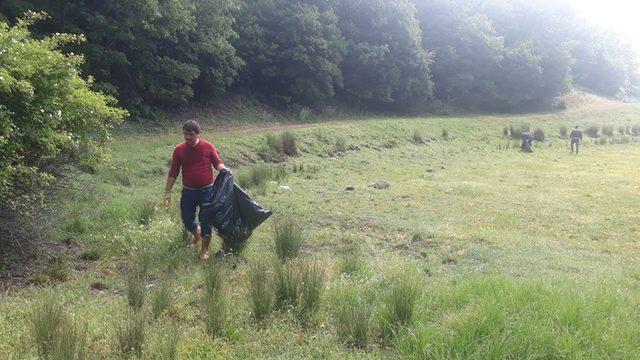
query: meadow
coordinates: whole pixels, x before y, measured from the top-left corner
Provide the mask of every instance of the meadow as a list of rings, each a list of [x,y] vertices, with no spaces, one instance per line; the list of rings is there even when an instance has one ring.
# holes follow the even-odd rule
[[[58,228],[48,235],[79,250],[69,255],[55,257],[26,284],[8,287],[0,299],[0,357],[4,359],[59,358],[221,359],[232,358],[355,358],[546,359],[552,358],[631,359],[640,357],[640,173],[640,106],[606,101],[574,105],[565,111],[521,115],[394,118],[359,118],[310,122],[293,126],[268,125],[218,128],[205,122],[204,138],[212,141],[236,178],[259,203],[275,214],[257,230],[239,255],[215,256],[206,264],[196,259],[179,219],[179,191],[175,188],[170,206],[160,204],[172,149],[181,139],[180,124],[162,132],[124,131],[109,144],[109,161],[94,172],[75,175],[61,205]],[[519,152],[519,140],[511,137],[509,126],[517,130],[524,125],[543,131],[545,140],[535,142],[533,154]],[[578,123],[586,134],[579,156],[570,153],[568,139],[560,134]],[[598,128],[597,137],[587,136],[588,127]],[[220,248],[219,240],[214,238],[211,254]],[[389,186],[374,186],[380,180]]]

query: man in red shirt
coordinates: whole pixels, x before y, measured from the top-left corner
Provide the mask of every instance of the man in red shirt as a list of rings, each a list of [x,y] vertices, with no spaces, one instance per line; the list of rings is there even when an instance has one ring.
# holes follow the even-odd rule
[[[209,259],[208,251],[212,232],[211,224],[207,224],[200,213],[198,217],[199,225],[195,219],[196,209],[210,199],[213,189],[214,178],[212,166],[219,171],[230,171],[221,160],[213,144],[200,138],[200,126],[195,120],[189,120],[183,126],[183,130],[185,142],[179,144],[174,148],[172,163],[168,176],[165,191],[165,200],[170,203],[171,191],[182,168],[183,188],[180,202],[181,218],[186,228],[193,233],[196,244],[201,242],[202,246],[198,257],[203,260]]]

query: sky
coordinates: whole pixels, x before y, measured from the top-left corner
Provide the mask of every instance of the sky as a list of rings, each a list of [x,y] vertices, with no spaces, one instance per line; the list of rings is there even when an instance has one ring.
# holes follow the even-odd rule
[[[640,54],[640,0],[568,0],[578,12],[591,22],[606,28],[610,28],[621,34],[630,40],[638,54]]]

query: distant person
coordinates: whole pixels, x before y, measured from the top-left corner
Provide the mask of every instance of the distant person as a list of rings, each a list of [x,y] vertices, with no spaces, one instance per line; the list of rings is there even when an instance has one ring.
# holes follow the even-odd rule
[[[529,131],[526,131],[522,132],[522,139],[521,150],[525,152],[533,152],[532,147],[532,142],[534,138],[533,133],[532,135]]]
[[[189,120],[183,126],[184,142],[177,145],[173,152],[172,164],[167,179],[164,200],[169,205],[171,198],[171,191],[182,168],[183,187],[180,202],[181,217],[184,225],[194,236],[194,244],[202,243],[201,250],[198,257],[206,261],[209,257],[208,252],[211,239],[212,229],[211,225],[205,222],[201,212],[198,217],[199,225],[195,220],[196,209],[210,198],[213,190],[214,176],[212,167],[219,171],[230,171],[224,164],[217,153],[216,149],[212,143],[200,138],[200,126],[195,120]]]
[[[583,136],[582,132],[579,128],[579,126],[575,126],[575,128],[571,131],[570,135],[571,147],[572,154],[574,151],[574,143],[575,145],[575,153],[578,154],[580,141],[581,141]]]

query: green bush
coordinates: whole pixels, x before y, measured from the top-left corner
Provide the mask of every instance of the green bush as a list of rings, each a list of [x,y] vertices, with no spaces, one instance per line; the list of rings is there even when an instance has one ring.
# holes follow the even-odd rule
[[[92,78],[85,80],[80,76],[79,69],[83,62],[83,57],[72,53],[65,54],[59,49],[84,40],[82,36],[63,34],[47,36],[37,40],[32,37],[28,28],[37,21],[45,18],[45,14],[28,12],[14,27],[0,21],[0,153],[0,205],[7,214],[19,213],[23,217],[35,210],[30,206],[43,200],[44,188],[62,173],[65,164],[75,164],[87,169],[93,169],[102,158],[101,146],[109,137],[109,130],[127,115],[126,111],[114,107],[115,99],[90,90]]]
[[[148,200],[142,203],[138,211],[138,215],[137,220],[140,225],[149,225],[151,221],[155,215],[156,210],[157,210],[155,202]]]
[[[533,133],[534,139],[535,141],[539,141],[541,142],[545,140],[545,133],[543,129],[537,128],[536,128]]]
[[[294,309],[297,316],[302,320],[309,319],[319,307],[324,286],[324,271],[320,263],[315,261],[304,261],[298,260],[276,265],[276,278],[277,304],[280,309],[290,308]]]

